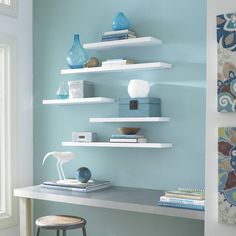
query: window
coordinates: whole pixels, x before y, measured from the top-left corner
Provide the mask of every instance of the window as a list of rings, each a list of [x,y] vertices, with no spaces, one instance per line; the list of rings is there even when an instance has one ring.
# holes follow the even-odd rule
[[[0,14],[3,14],[13,16],[17,16],[17,1],[19,0],[0,0]]]
[[[16,144],[15,140],[16,138],[16,126],[15,124],[16,120],[15,93],[16,95],[15,86],[15,48],[16,46],[14,38],[6,36],[0,35],[0,228],[7,227],[14,224],[16,221],[16,210],[15,201],[13,197],[14,173],[14,164]]]
[[[8,5],[9,7],[10,3],[10,0],[0,0],[0,3],[3,4]]]

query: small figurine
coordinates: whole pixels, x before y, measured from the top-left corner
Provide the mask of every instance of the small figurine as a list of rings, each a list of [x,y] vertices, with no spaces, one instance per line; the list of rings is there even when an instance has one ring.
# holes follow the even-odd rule
[[[91,68],[92,67],[98,67],[99,65],[99,61],[96,57],[92,57],[86,62],[85,67]]]
[[[60,180],[65,181],[66,179],[62,166],[64,163],[68,162],[73,159],[75,158],[75,154],[72,152],[58,152],[54,151],[46,154],[43,160],[42,164],[43,166],[46,160],[49,156],[52,156],[57,159],[57,169],[59,177]]]

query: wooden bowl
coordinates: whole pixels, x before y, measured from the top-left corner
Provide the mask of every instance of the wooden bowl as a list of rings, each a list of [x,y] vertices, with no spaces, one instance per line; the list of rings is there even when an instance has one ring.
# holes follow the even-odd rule
[[[119,127],[121,128],[117,128],[120,133],[127,135],[131,135],[135,134],[139,132],[140,128],[134,127]]]

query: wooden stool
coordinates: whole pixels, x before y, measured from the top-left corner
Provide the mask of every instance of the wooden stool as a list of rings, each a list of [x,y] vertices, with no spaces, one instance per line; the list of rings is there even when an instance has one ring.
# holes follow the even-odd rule
[[[52,215],[50,216],[46,216],[39,218],[35,221],[35,223],[37,227],[36,231],[35,236],[39,236],[40,231],[41,227],[42,229],[55,230],[57,231],[57,236],[59,236],[60,229],[63,233],[63,236],[66,236],[66,231],[69,230],[73,229],[82,228],[83,234],[83,236],[86,236],[86,231],[85,227],[86,223],[86,220],[80,217],[71,216],[65,215]]]

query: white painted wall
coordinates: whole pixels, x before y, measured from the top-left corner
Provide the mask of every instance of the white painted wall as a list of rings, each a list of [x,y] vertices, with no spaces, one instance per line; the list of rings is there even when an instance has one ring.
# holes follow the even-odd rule
[[[216,31],[216,15],[225,13],[236,12],[236,0],[208,0],[208,21],[207,30],[208,36],[207,43],[208,47],[207,52],[207,74],[206,115],[207,117],[206,126],[206,187],[207,192],[206,193],[206,211],[205,232],[205,236],[231,236],[235,234],[236,230],[236,226],[231,226],[218,223],[217,193],[218,175],[217,169],[218,167],[217,132],[217,128],[223,126],[236,126],[236,113],[221,114],[217,112],[217,93],[216,95],[217,87],[216,79],[217,77],[217,54]]]
[[[17,138],[16,165],[17,169],[16,172],[17,180],[16,187],[31,185],[33,180],[32,174],[33,166],[33,151],[32,106],[32,68],[32,0],[19,0],[19,8],[18,17],[16,18],[0,15],[0,33],[5,33],[16,37],[17,41],[17,71],[16,75],[17,85]],[[18,225],[12,228],[0,231],[0,236],[18,236],[19,232]]]

